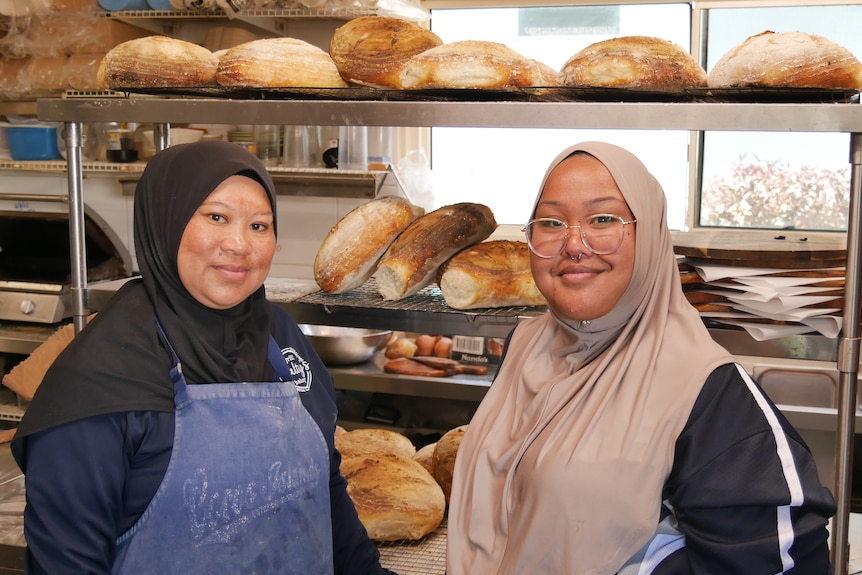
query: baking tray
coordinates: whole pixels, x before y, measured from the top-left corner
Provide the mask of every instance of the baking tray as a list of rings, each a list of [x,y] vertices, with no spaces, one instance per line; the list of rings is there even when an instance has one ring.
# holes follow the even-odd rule
[[[381,565],[396,572],[400,575],[445,575],[447,530],[445,518],[440,527],[419,541],[406,541],[390,543],[378,543],[377,546],[380,553],[380,561]]]
[[[517,101],[550,102],[582,101],[591,102],[726,102],[763,103],[851,103],[860,101],[858,90],[838,88],[782,88],[760,87],[738,88],[693,88],[673,91],[641,89],[561,86],[481,89],[472,88],[452,89],[435,88],[399,90],[364,87],[328,88],[304,88],[300,87],[266,88],[204,86],[198,87],[145,88],[117,87],[114,91],[130,94],[176,97],[204,97],[247,100],[328,100],[351,101],[488,101]]]

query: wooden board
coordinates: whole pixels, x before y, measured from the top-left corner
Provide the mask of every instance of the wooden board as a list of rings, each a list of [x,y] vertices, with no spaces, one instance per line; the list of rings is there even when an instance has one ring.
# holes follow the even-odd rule
[[[846,260],[846,238],[844,234],[823,234],[815,235],[797,231],[775,231],[753,234],[731,230],[699,230],[690,232],[674,232],[674,252],[696,262],[747,267],[782,268],[796,269],[842,267]]]

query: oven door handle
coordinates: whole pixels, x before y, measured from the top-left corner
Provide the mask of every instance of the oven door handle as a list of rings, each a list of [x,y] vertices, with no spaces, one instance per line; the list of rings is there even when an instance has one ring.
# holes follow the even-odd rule
[[[45,202],[52,202],[69,203],[69,195],[58,195],[25,194],[7,193],[0,193],[0,200]]]

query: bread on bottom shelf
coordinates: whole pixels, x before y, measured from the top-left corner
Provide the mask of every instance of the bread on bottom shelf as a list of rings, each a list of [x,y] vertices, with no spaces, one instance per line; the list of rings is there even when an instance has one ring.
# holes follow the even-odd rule
[[[347,491],[370,538],[375,541],[417,540],[434,531],[441,523],[445,514],[446,500],[442,489],[428,471],[414,459],[390,453],[382,453],[347,458],[342,461],[341,472],[348,482]]]

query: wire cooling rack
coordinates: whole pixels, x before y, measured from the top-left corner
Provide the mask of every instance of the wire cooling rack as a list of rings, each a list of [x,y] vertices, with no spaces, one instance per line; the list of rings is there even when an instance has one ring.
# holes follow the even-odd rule
[[[445,519],[443,524],[430,534],[418,541],[406,541],[390,543],[378,543],[381,565],[396,572],[400,575],[445,575],[447,528]]]

